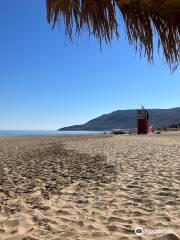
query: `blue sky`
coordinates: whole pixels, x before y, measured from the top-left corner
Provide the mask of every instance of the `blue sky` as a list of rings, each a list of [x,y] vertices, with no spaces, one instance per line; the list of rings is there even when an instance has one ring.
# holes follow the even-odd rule
[[[154,65],[148,65],[145,58],[140,58],[125,40],[123,32],[120,41],[114,40],[111,47],[104,44],[101,52],[98,43],[95,39],[91,39],[84,33],[80,39],[75,38],[73,43],[65,39],[64,33],[58,30],[52,31],[50,26],[46,20],[46,13],[45,0],[33,0],[29,1],[19,0],[15,1],[2,1],[0,11],[1,20],[0,27],[0,129],[56,129],[63,126],[83,123],[102,114],[111,112],[120,109],[128,109],[137,108],[142,104],[148,108],[167,108],[180,106],[180,69],[171,74],[169,69],[163,62],[162,57],[156,55]]]

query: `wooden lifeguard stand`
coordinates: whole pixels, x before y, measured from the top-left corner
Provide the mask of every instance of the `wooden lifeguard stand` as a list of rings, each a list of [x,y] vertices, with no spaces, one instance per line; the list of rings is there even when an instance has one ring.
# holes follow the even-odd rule
[[[147,110],[142,106],[142,109],[138,110],[137,113],[137,133],[140,134],[147,134],[148,132],[148,126],[149,114]]]

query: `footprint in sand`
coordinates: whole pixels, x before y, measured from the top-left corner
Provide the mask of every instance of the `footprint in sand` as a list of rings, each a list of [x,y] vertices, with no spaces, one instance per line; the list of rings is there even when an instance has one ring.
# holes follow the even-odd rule
[[[160,237],[152,239],[154,240],[179,240],[179,238],[174,234],[168,234],[167,235]]]

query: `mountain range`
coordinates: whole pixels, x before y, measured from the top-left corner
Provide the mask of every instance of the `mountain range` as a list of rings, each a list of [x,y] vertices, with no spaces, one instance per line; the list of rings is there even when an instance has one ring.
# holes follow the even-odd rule
[[[67,130],[74,131],[72,130],[80,131],[78,130],[101,131],[105,131],[115,129],[124,128],[122,129],[136,128],[137,124],[137,109],[133,109],[131,110],[119,110],[108,114],[104,114],[96,118],[91,120],[86,123],[81,125],[77,125],[66,127],[61,128],[58,130]],[[150,117],[149,122],[155,126],[153,127],[161,127],[168,126],[174,124],[180,123],[180,107],[176,107],[178,108],[164,109],[148,109],[148,110]]]

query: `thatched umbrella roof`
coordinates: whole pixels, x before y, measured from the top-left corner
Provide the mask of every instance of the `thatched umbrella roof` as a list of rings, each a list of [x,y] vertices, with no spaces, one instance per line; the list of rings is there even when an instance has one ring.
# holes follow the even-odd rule
[[[158,46],[162,47],[165,59],[168,65],[172,68],[176,67],[179,63],[180,57],[180,0],[47,0],[47,13],[48,21],[54,25],[56,25],[63,17],[66,28],[66,33],[71,39],[74,28],[79,35],[82,30],[87,30],[91,36],[92,34],[99,39],[101,44],[103,40],[110,43],[114,35],[118,37],[120,31],[119,27],[118,12],[120,12],[125,25],[127,36],[130,44],[134,45],[136,49],[140,50],[141,53],[144,48],[145,54],[150,62],[153,60],[153,51],[154,47],[153,42],[154,35],[157,31],[158,41]]]

